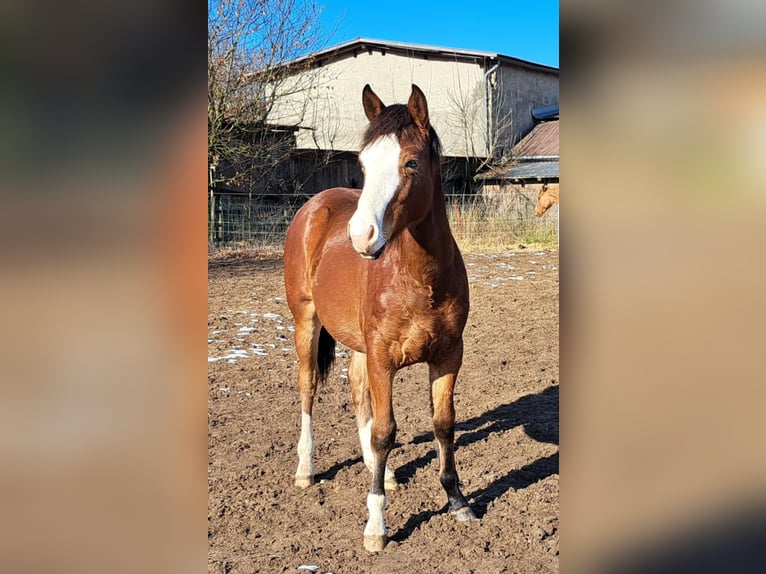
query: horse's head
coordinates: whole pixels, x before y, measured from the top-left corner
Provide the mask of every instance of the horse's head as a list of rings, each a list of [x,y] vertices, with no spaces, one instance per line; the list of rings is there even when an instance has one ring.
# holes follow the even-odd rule
[[[550,189],[547,183],[543,184],[538,194],[538,199],[535,212],[538,217],[542,216],[549,208],[556,203],[558,203],[558,191]]]
[[[370,123],[364,135],[359,159],[364,175],[364,186],[355,212],[349,221],[348,232],[354,249],[365,258],[375,258],[380,255],[389,241],[409,225],[419,222],[428,214],[433,197],[434,188],[439,178],[439,140],[429,122],[426,98],[420,89],[414,85],[407,105],[392,105],[386,107],[367,84],[363,91],[363,106]]]
[[[538,217],[543,215],[551,205],[550,199],[547,193],[547,184],[543,184],[539,190],[535,212]]]

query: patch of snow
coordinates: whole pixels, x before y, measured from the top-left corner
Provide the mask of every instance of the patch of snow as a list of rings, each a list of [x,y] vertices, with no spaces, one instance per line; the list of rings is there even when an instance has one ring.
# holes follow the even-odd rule
[[[236,359],[243,358],[247,356],[247,350],[242,349],[233,348],[229,354],[218,357],[208,357],[208,362],[216,362],[220,360],[227,360],[228,363],[236,362]]]

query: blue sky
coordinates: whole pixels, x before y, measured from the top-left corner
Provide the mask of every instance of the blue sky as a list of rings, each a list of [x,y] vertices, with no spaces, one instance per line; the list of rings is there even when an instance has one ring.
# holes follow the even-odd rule
[[[324,7],[321,19],[324,31],[336,30],[325,41],[327,47],[360,37],[493,52],[555,67],[559,67],[559,1],[470,0],[433,2],[393,0],[319,0],[319,4]]]

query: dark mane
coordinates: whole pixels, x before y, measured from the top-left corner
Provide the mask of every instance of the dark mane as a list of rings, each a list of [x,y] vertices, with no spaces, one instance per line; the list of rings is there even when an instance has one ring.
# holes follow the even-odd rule
[[[396,104],[385,107],[380,113],[368,126],[363,135],[362,142],[362,149],[383,135],[394,134],[399,138],[403,133],[407,133],[411,137],[417,137],[417,128],[412,118],[406,105],[400,104]],[[432,160],[440,157],[441,153],[441,143],[433,127],[429,125],[429,140]]]

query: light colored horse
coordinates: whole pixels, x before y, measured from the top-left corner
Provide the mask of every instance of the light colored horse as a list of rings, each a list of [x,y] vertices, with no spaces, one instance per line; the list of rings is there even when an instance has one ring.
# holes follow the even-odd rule
[[[538,217],[542,216],[552,206],[559,203],[559,183],[551,184],[546,184],[548,183],[542,185],[542,187],[538,195],[538,199],[535,212]]]

